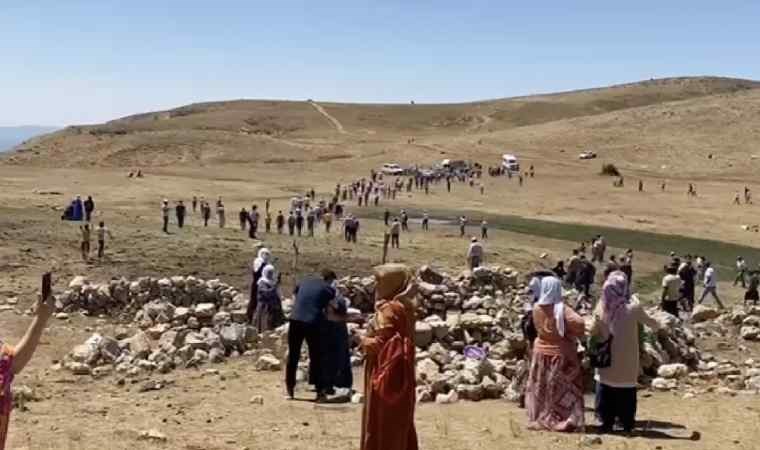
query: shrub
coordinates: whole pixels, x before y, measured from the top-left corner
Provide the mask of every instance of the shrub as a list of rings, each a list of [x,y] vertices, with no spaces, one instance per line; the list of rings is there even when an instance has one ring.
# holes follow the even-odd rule
[[[602,175],[619,177],[620,176],[620,172],[619,171],[615,165],[610,163],[604,163],[602,166],[601,173]]]

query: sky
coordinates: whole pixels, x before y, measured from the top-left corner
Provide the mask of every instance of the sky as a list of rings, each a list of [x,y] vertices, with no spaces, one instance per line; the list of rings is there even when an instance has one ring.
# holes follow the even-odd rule
[[[760,1],[644,0],[633,2],[601,1],[369,0],[313,0],[309,1],[231,0],[31,0],[18,2],[0,1],[0,127],[35,124],[60,126],[101,122],[136,113],[166,109],[201,101],[250,98],[359,102],[458,102],[577,89],[670,76],[713,75],[760,79]]]

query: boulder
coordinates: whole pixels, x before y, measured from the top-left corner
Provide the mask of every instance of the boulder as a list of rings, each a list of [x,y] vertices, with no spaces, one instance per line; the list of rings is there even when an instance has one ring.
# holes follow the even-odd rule
[[[439,366],[433,359],[427,358],[418,362],[416,366],[416,370],[417,374],[418,384],[431,384],[437,381],[440,377],[440,371]]]
[[[715,319],[720,316],[720,312],[716,309],[702,305],[696,305],[692,312],[691,318],[692,322],[697,323],[703,322]]]
[[[270,354],[264,354],[257,359],[255,363],[255,369],[259,371],[279,371],[281,368],[281,363],[279,359]]]
[[[678,384],[675,379],[656,378],[651,381],[651,387],[656,390],[663,391],[668,391],[677,388]]]
[[[68,287],[73,291],[77,292],[81,292],[84,287],[89,284],[87,277],[79,275],[81,276],[75,276],[71,281]]]
[[[185,335],[184,344],[190,346],[193,350],[200,349],[204,350],[208,350],[210,346],[207,342],[204,335],[199,332],[190,332]]]
[[[687,376],[689,371],[687,366],[683,364],[677,363],[675,364],[668,364],[660,366],[657,372],[658,376],[665,379],[678,379]]]
[[[246,325],[234,323],[222,327],[220,330],[220,336],[223,344],[226,349],[244,350],[246,342]]]
[[[140,331],[133,336],[124,340],[123,343],[129,350],[132,356],[138,359],[143,359],[148,357],[152,350],[152,344],[146,333]]]
[[[414,341],[416,346],[422,348],[426,348],[432,343],[433,337],[433,332],[432,327],[428,324],[421,321],[417,321],[415,327],[415,337]]]
[[[213,318],[217,311],[216,305],[212,303],[200,303],[196,305],[194,313],[196,318],[203,319],[209,319]]]
[[[433,284],[437,285],[443,283],[444,279],[444,275],[427,265],[423,265],[418,271],[418,276],[422,281]]]
[[[755,326],[742,326],[740,330],[740,335],[743,339],[752,341],[756,341],[760,340],[760,328]]]

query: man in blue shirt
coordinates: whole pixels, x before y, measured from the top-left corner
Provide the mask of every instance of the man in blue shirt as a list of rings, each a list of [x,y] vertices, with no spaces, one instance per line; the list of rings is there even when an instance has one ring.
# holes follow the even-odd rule
[[[289,352],[286,370],[286,385],[288,396],[294,399],[294,390],[296,382],[296,373],[303,343],[305,339],[308,348],[310,363],[310,376],[316,388],[318,401],[326,399],[326,390],[324,372],[322,367],[323,353],[320,329],[322,322],[326,320],[325,311],[330,301],[336,296],[336,290],[330,285],[337,277],[332,270],[323,270],[322,278],[310,277],[303,280],[295,287],[295,303],[290,316],[288,339]]]

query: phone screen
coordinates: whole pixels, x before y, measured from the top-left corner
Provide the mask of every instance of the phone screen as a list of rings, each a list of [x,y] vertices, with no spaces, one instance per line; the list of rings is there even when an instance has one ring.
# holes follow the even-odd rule
[[[50,272],[43,274],[42,279],[42,300],[43,302],[50,296],[52,287],[52,276]]]

